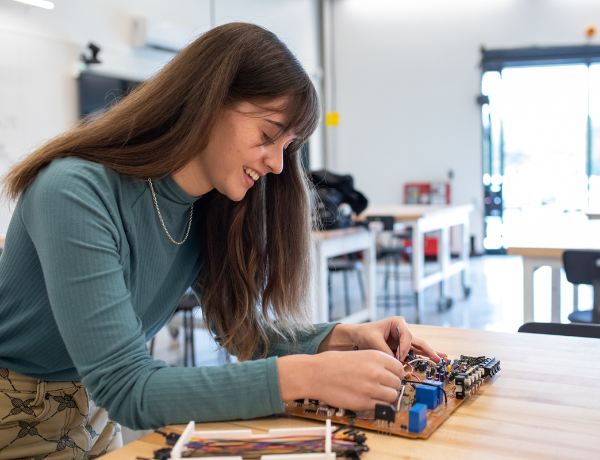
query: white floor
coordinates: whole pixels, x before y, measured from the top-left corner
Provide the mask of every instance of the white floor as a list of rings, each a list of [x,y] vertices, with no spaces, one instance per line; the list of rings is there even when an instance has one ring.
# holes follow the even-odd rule
[[[523,299],[522,262],[519,256],[484,256],[471,259],[471,272],[470,277],[471,295],[465,300],[463,293],[459,274],[449,281],[449,291],[454,300],[453,306],[448,310],[439,310],[437,304],[439,296],[439,288],[434,286],[425,291],[425,312],[423,324],[451,327],[479,329],[510,332],[515,332],[523,322]],[[535,321],[550,321],[551,287],[551,272],[548,266],[536,271],[534,284],[535,294]],[[164,360],[169,366],[181,366],[183,362],[183,347],[180,340],[183,336],[181,329],[177,339],[173,339],[167,327],[156,336],[154,358]],[[210,335],[205,330],[198,328],[195,335],[196,366],[217,366],[225,363],[225,353],[218,349]],[[401,308],[400,313],[409,323],[414,322],[414,305],[410,297],[411,285],[408,264],[401,264],[401,293],[410,295],[406,302],[411,304]],[[334,305],[333,317],[341,316],[344,312],[343,279],[342,274],[334,274],[332,282],[333,301]],[[562,321],[567,322],[566,316],[573,310],[573,294],[572,287],[563,276],[562,289]],[[355,274],[349,274],[349,288],[352,311],[361,309],[361,301]],[[587,286],[579,286],[579,309],[591,309],[592,301],[591,289]],[[378,320],[396,314],[396,308],[387,308],[379,307],[378,312]],[[124,429],[124,441],[129,442],[145,434]],[[378,266],[377,278],[380,292],[383,286],[383,265]],[[435,263],[427,263],[429,269],[434,269]],[[395,285],[390,284],[391,293]]]

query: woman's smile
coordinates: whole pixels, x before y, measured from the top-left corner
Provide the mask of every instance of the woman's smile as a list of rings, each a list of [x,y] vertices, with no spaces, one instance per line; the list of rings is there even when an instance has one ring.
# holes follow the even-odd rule
[[[247,184],[249,188],[253,186],[255,181],[258,180],[258,176],[252,169],[244,167],[244,176],[246,183]]]

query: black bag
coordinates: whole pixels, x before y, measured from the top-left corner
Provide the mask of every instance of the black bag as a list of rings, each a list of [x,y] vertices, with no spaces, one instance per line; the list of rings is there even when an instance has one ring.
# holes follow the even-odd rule
[[[368,201],[362,193],[354,189],[353,180],[352,176],[348,175],[340,175],[323,170],[311,172],[311,177],[312,181],[315,186],[318,199],[316,210],[318,219],[323,227],[327,230],[331,229],[344,228],[352,226],[351,212],[353,211],[357,214],[361,213],[368,206]]]

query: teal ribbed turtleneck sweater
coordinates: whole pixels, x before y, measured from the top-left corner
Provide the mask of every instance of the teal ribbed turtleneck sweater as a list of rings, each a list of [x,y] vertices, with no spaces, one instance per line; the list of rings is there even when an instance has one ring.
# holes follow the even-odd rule
[[[178,302],[198,272],[201,262],[197,228],[202,215],[195,212],[188,240],[179,246],[170,241],[160,223],[147,182],[119,174],[101,165],[75,158],[67,158],[54,161],[40,173],[18,201],[7,233],[4,252],[0,258],[0,366],[39,379],[55,381],[82,380],[97,405],[107,409],[111,418],[133,429],[155,428],[175,423],[259,417],[283,411],[279,387],[276,356],[288,353],[288,344],[283,342],[265,359],[205,368],[171,368],[161,361],[153,360],[146,348],[146,343],[172,316]],[[174,239],[180,241],[186,233],[190,207],[198,198],[187,195],[172,178],[154,182],[157,200],[165,225]],[[318,325],[315,334],[301,336],[295,352],[313,354],[334,324]]]

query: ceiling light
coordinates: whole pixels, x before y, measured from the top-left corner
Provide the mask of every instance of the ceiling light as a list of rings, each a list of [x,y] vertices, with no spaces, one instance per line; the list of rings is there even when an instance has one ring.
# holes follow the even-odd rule
[[[14,0],[25,4],[26,4],[39,7],[46,9],[53,9],[54,7],[54,3],[44,0]]]

